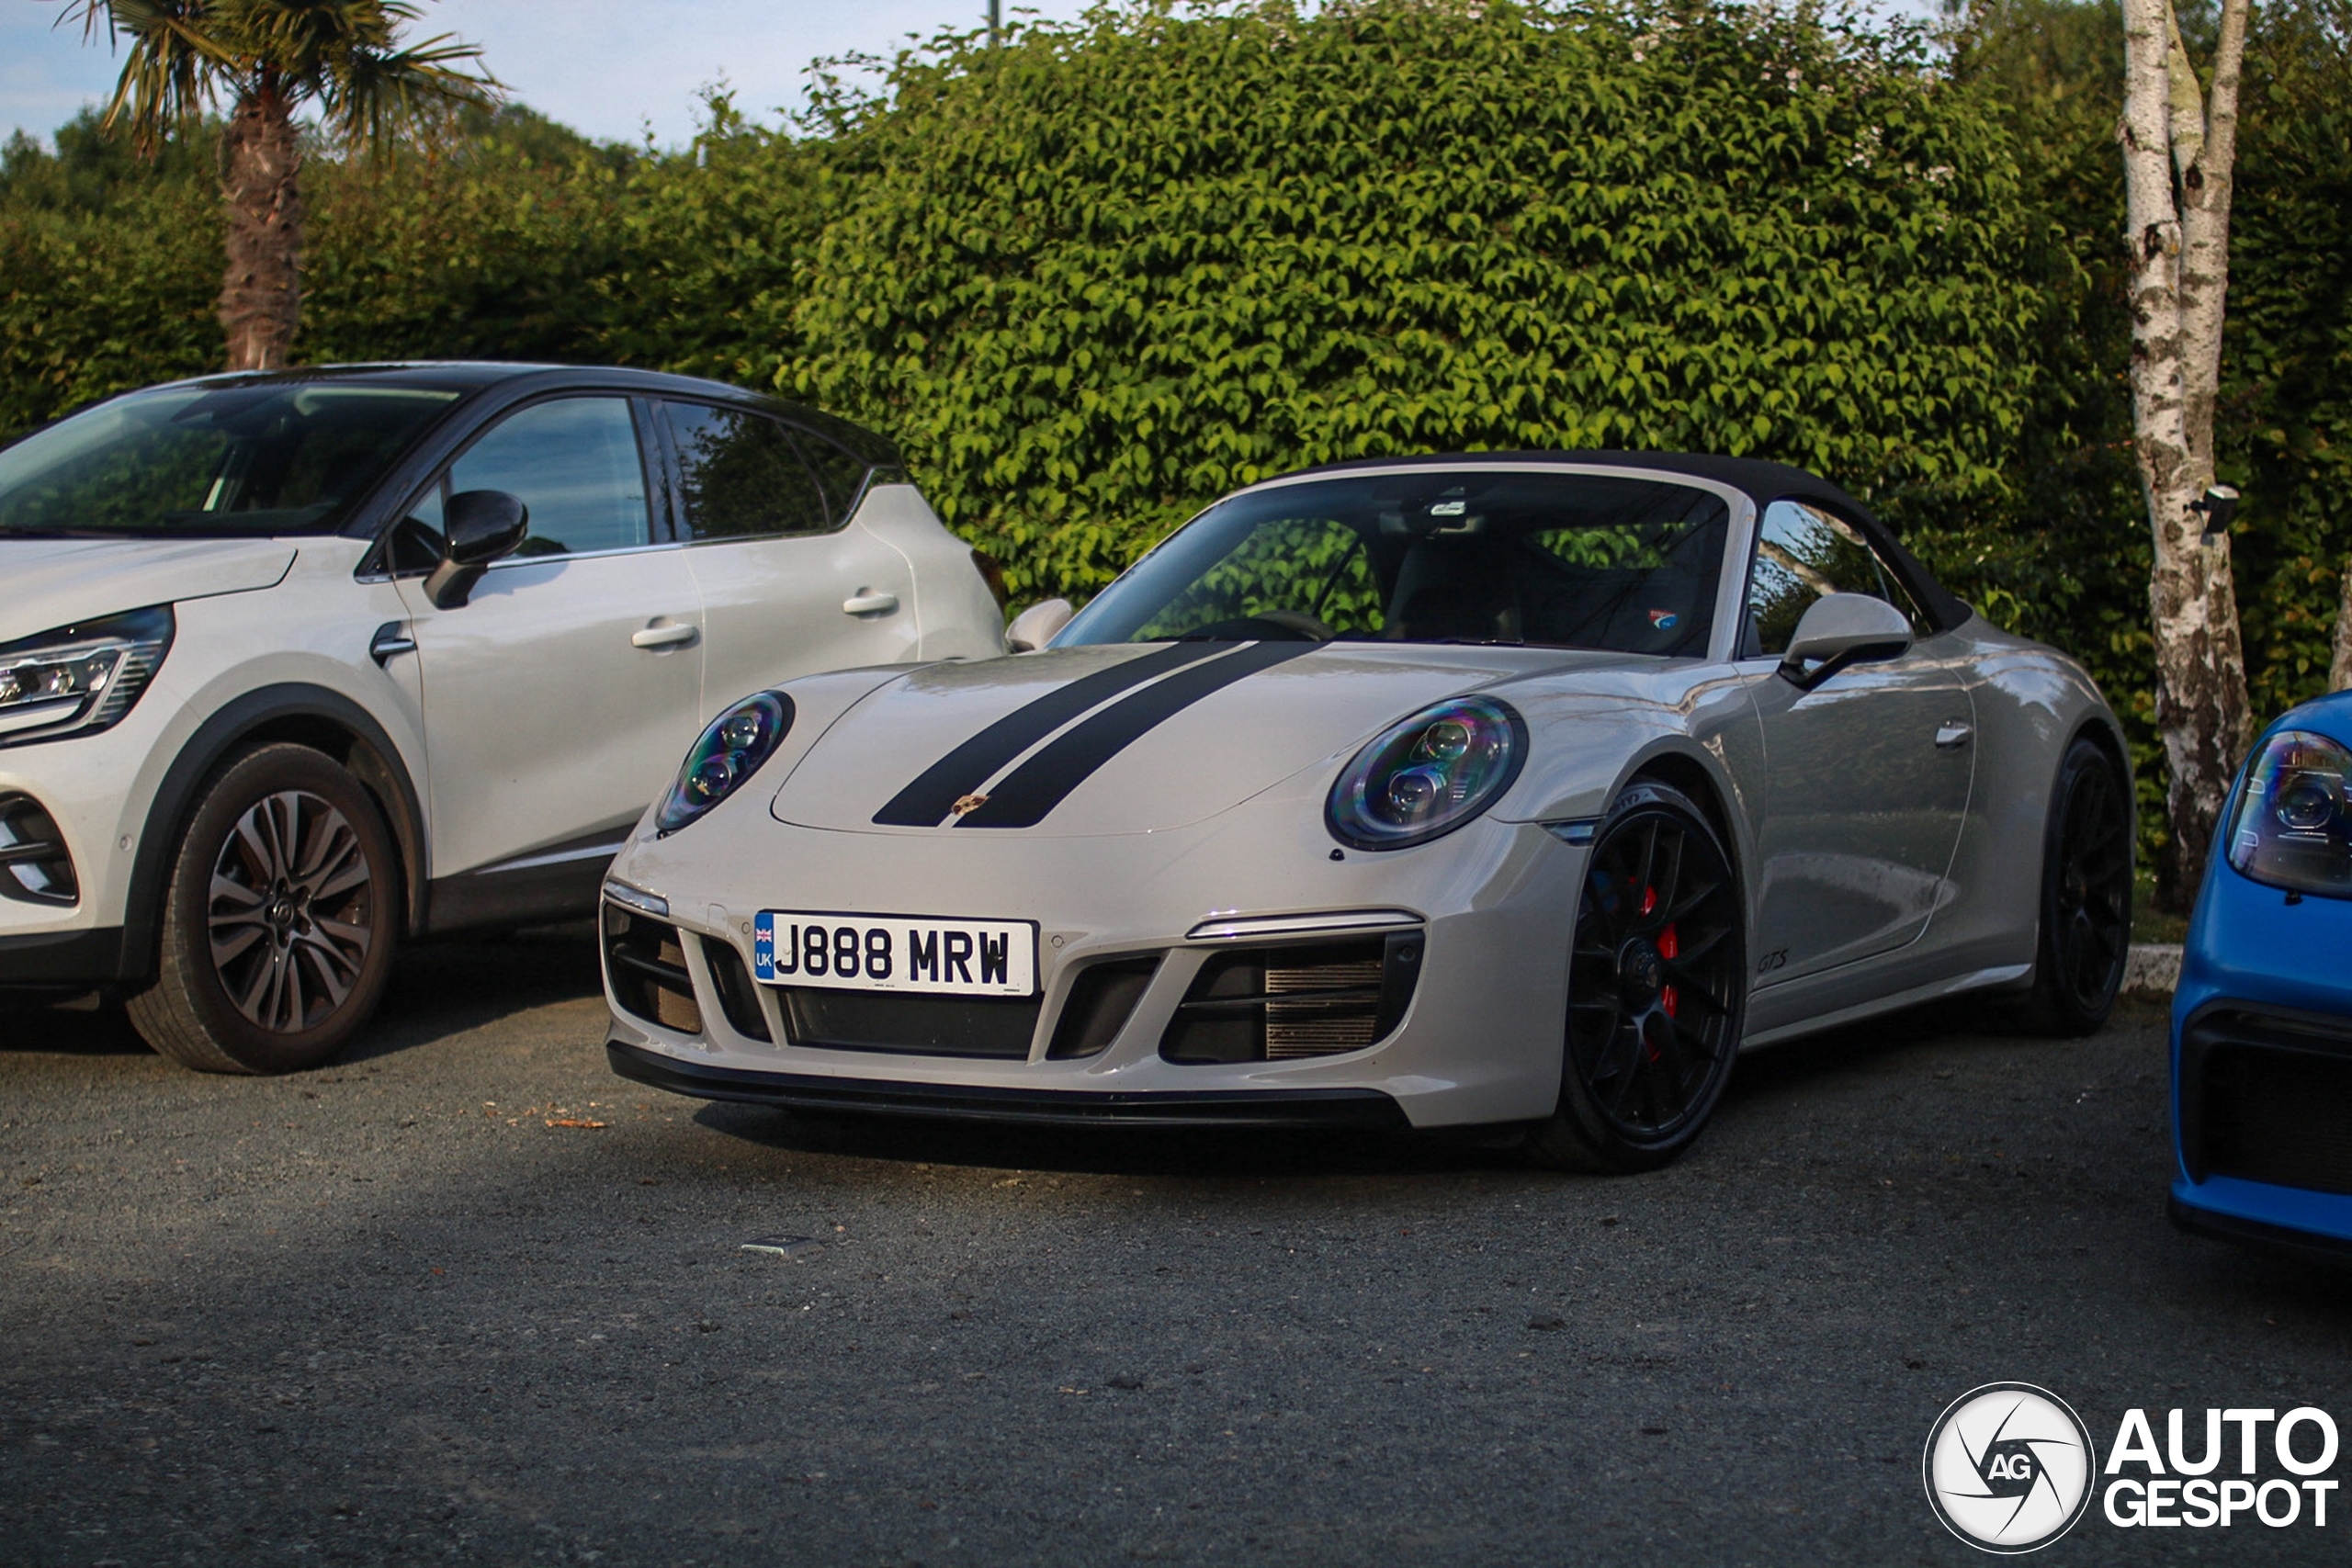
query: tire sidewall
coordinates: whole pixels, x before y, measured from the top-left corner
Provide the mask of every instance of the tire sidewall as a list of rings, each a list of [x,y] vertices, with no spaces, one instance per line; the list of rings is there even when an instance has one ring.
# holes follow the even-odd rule
[[[2123,807],[2128,832],[2131,812],[2121,776],[2106,751],[2088,737],[2077,735],[2062,758],[2046,813],[2041,875],[2039,888],[2037,959],[2041,1005],[2060,1027],[2069,1033],[2086,1034],[2102,1026],[2114,1007],[2129,961],[2129,872],[2131,846],[2127,839],[2126,929],[2122,946],[2100,997],[2087,1007],[2076,997],[2058,961],[2058,929],[2062,917],[2060,893],[2064,872],[2065,818],[2078,781],[2092,769],[2104,772]]]
[[[204,787],[175,846],[162,916],[164,985],[174,985],[193,1022],[224,1054],[248,1071],[271,1074],[307,1070],[333,1058],[373,1013],[389,978],[398,919],[399,875],[394,848],[377,803],[355,776],[322,752],[294,743],[271,743],[235,755],[220,766]],[[228,994],[210,958],[208,917],[210,877],[218,856],[240,818],[265,795],[289,789],[302,790],[327,800],[349,821],[370,868],[373,883],[369,951],[347,996],[322,1022],[306,1031],[286,1032],[265,1030],[244,1018]]]
[[[1709,818],[1685,794],[1664,784],[1645,781],[1629,786],[1615,798],[1596,829],[1586,863],[1588,875],[1592,854],[1627,817],[1655,809],[1680,818],[1685,829],[1703,835],[1721,858],[1732,880],[1732,894],[1741,916],[1726,941],[1736,944],[1729,973],[1736,976],[1728,1022],[1729,1046],[1713,1068],[1709,1081],[1693,1100],[1691,1113],[1674,1131],[1653,1139],[1629,1138],[1599,1107],[1577,1068],[1569,1044],[1568,1016],[1562,1017],[1562,1076],[1560,1096],[1551,1124],[1589,1151],[1595,1164],[1608,1170],[1633,1171],[1658,1168],[1679,1157],[1703,1134],[1727,1085],[1744,1032],[1748,975],[1746,960],[1748,911],[1737,862]],[[1580,925],[1587,891],[1580,876],[1577,919]]]

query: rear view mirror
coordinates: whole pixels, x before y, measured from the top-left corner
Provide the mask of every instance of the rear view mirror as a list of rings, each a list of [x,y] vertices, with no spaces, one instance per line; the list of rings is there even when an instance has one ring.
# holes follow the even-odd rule
[[[1803,690],[1810,691],[1853,663],[1894,659],[1907,651],[1913,640],[1912,627],[1903,613],[1886,602],[1870,594],[1829,593],[1815,601],[1803,615],[1784,655],[1778,673]]]
[[[527,534],[528,510],[519,498],[501,491],[476,490],[452,495],[445,506],[445,541],[443,558],[424,581],[424,593],[436,609],[450,610],[463,605],[487,566],[517,548]]]
[[[1057,597],[1033,605],[1012,620],[1006,630],[1006,645],[1009,652],[1026,652],[1041,648],[1069,623],[1074,616],[1074,608],[1068,600]]]

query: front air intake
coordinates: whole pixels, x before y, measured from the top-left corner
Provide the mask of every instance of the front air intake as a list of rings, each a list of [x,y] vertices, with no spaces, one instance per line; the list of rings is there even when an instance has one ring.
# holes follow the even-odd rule
[[[1420,966],[1424,940],[1419,931],[1338,941],[1262,947],[1218,953],[1204,964],[1163,1035],[1159,1053],[1168,1061],[1189,1064],[1221,1064],[1287,1060],[1339,1054],[1372,1046],[1394,1031],[1409,1003]]]
[[[2182,1032],[2182,1143],[2194,1180],[2213,1175],[2352,1196],[2352,1029],[2336,1021],[2234,1008],[2202,1010]]]
[[[53,818],[28,795],[0,793],[0,895],[22,902],[61,907],[74,905],[78,899],[78,882],[73,861]]]
[[[606,972],[616,1003],[625,1011],[664,1029],[685,1034],[701,1034],[704,1023],[686,966],[683,942],[674,927],[608,900],[604,906],[602,933]]]

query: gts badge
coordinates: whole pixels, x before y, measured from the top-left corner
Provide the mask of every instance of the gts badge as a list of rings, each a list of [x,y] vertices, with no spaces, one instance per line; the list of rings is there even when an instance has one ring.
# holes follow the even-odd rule
[[[1786,948],[1765,953],[1759,960],[1757,972],[1759,976],[1772,973],[1785,967],[1788,961],[1788,953]]]

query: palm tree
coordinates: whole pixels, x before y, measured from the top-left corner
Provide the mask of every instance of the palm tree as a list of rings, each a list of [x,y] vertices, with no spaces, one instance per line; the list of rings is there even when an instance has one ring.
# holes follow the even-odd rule
[[[226,211],[226,269],[217,310],[227,336],[230,369],[270,369],[284,365],[299,322],[302,205],[300,184],[302,151],[294,114],[315,104],[322,130],[342,143],[380,148],[398,131],[437,118],[459,105],[490,101],[500,89],[495,79],[461,69],[481,52],[444,34],[405,48],[396,35],[421,12],[404,0],[69,0],[63,19],[81,19],[88,41],[104,30],[110,43],[129,42],[128,55],[103,124],[126,123],[139,149],[151,153],[171,130],[195,121],[222,99],[231,106],[218,152],[220,187]]]

